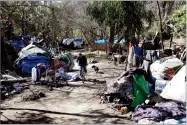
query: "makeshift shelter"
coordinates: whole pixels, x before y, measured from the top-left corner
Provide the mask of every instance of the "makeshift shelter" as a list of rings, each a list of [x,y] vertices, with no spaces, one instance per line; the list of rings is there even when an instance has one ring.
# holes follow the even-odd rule
[[[75,40],[74,38],[73,44],[74,42],[74,47],[78,48],[82,48],[83,40],[80,38],[76,38]]]
[[[94,41],[93,45],[92,45],[94,50],[98,50],[105,51],[107,50],[107,41],[105,40],[96,40],[98,41]]]
[[[40,63],[41,64],[43,64],[47,66],[50,66],[50,61],[47,57],[43,56],[35,55],[29,55],[23,58],[19,61],[17,66],[19,70],[20,69],[21,70],[23,74],[31,74],[32,68],[36,66]]]
[[[104,44],[107,44],[107,41],[105,40],[98,40],[93,43],[97,44],[102,45]]]
[[[185,94],[186,90],[186,78],[185,73],[186,69],[186,65],[184,66],[180,69],[180,70],[173,78],[166,86],[163,90],[161,94],[162,97],[168,99],[170,99],[178,101],[185,102],[186,100]]]
[[[72,70],[74,66],[74,63],[72,55],[70,53],[66,53],[62,55],[59,57],[60,62],[61,61],[63,61],[69,66],[69,70]]]
[[[65,48],[67,49],[71,49],[82,48],[81,44],[82,46],[82,39],[77,39],[79,38],[75,39],[65,38],[67,39],[63,39],[60,45],[61,45]]]
[[[29,44],[29,45],[23,48],[18,54],[19,58],[16,60],[16,64],[18,64],[20,60],[29,55],[39,55],[48,56],[47,52],[44,50],[40,48],[35,45],[31,44]]]
[[[125,45],[126,41],[125,37],[124,39],[123,37],[119,43],[123,45]],[[117,44],[117,41],[119,40],[115,39],[114,42],[114,44]]]
[[[171,79],[180,69],[183,64],[184,63],[177,58],[173,57],[166,57],[164,58],[163,58],[154,62],[154,63],[150,65],[150,70],[152,74],[153,77],[157,79],[162,79],[160,80],[167,78],[167,79]]]
[[[16,41],[12,41],[11,44],[11,45],[17,49],[21,49],[25,47],[25,45],[23,41],[21,39],[20,41],[14,40]]]

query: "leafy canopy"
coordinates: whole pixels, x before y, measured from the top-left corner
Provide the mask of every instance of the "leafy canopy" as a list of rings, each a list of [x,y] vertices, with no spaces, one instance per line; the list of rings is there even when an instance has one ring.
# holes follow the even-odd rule
[[[93,3],[88,6],[86,10],[86,14],[90,15],[92,19],[95,19],[100,25],[102,24],[106,25],[110,27],[112,26],[115,27],[115,33],[117,33],[125,29],[126,29],[127,32],[131,34],[128,35],[134,35],[135,32],[140,32],[143,28],[143,22],[145,21],[150,23],[153,16],[152,12],[150,11],[146,12],[145,7],[146,2],[138,1],[94,1]]]

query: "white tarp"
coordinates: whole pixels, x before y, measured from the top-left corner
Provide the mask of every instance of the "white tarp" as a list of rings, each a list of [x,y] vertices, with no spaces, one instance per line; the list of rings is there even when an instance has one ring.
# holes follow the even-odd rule
[[[82,48],[82,42],[78,42],[74,41],[74,47]]]
[[[19,60],[20,60],[29,55],[35,54],[39,53],[44,54],[46,53],[46,51],[32,44],[29,44],[29,45],[23,48],[18,54],[19,56],[17,60],[16,61],[18,64]]]
[[[171,99],[173,100],[185,102],[186,98],[185,95],[186,87],[185,83],[186,85],[185,76],[186,66],[187,65],[183,66],[180,70],[173,78],[166,86],[163,90],[161,94],[162,97],[167,99]]]
[[[179,67],[183,65],[183,62],[177,58],[172,57],[168,59],[166,57],[165,59],[167,59],[163,62],[162,60],[164,59],[157,60],[152,64],[151,63],[150,70],[153,76],[157,79],[161,80],[163,79],[165,75],[165,70],[166,72],[167,68],[174,68]]]

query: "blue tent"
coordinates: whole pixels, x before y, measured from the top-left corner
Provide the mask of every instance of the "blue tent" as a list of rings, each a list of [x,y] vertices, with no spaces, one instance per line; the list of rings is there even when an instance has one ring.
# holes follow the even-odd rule
[[[27,56],[20,60],[18,64],[18,68],[22,70],[22,72],[26,74],[27,72],[27,74],[31,74],[32,68],[36,66],[38,65],[36,64],[42,63],[40,64],[45,64],[46,66],[50,66],[50,61],[47,57],[43,56],[35,55],[31,55]]]
[[[80,38],[75,38],[74,41],[77,42],[81,42],[84,41]]]
[[[21,49],[25,47],[25,45],[23,41],[21,39],[20,41],[14,40],[16,41],[12,41],[11,44],[12,46],[18,49]]]
[[[93,43],[97,44],[106,44],[108,42],[105,40],[98,40]]]

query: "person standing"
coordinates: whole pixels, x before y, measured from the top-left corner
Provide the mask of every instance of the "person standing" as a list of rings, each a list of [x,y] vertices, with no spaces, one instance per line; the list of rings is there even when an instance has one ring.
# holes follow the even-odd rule
[[[138,44],[138,46],[134,46],[135,53],[136,63],[136,67],[141,67],[143,63],[143,41],[140,41]]]
[[[78,64],[80,67],[80,71],[84,70],[85,73],[87,73],[87,68],[85,67],[89,64],[87,64],[87,60],[86,56],[85,56],[81,53],[79,53],[79,55],[77,59]],[[81,74],[80,73],[80,75],[81,75]]]

